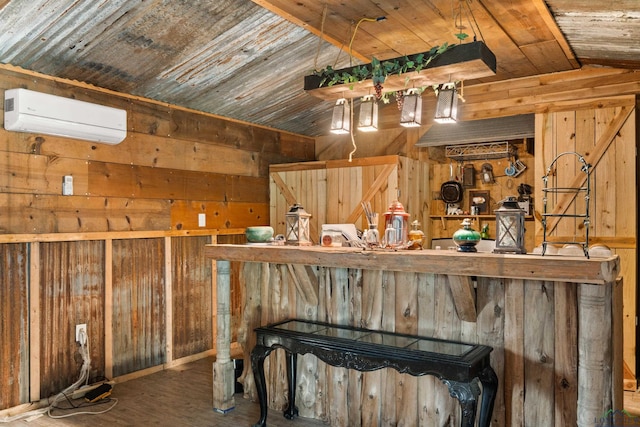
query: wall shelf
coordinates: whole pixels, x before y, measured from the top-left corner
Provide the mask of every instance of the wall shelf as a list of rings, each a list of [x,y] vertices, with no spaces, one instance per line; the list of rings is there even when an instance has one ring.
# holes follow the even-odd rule
[[[468,144],[445,146],[445,157],[460,161],[469,160],[474,160],[493,159],[514,157],[517,153],[517,148],[513,143],[506,142],[476,143]]]
[[[583,156],[575,152],[564,152],[555,157],[547,169],[547,171],[543,178],[544,188],[542,189],[543,195],[543,209],[542,220],[543,230],[542,255],[545,255],[548,243],[561,244],[575,244],[581,246],[584,253],[585,257],[589,258],[588,248],[589,244],[589,229],[590,217],[589,213],[590,193],[590,175],[591,165],[587,162]],[[560,158],[569,155],[574,155],[579,163],[579,170],[584,173],[584,177],[575,177],[574,183],[579,184],[574,187],[549,187],[549,180],[553,179],[557,182],[558,169],[556,164]],[[558,222],[565,218],[581,218],[584,225],[584,239],[580,240],[576,238],[571,241],[549,241],[549,234],[554,230]],[[569,213],[566,208],[576,200],[579,194],[583,194],[585,202],[583,212],[577,212]],[[551,197],[555,198],[557,195],[561,195],[558,199],[554,199],[554,206],[550,206],[549,199]]]

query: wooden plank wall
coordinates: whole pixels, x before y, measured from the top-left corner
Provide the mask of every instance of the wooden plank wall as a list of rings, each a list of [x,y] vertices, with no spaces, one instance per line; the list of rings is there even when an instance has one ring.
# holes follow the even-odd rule
[[[464,186],[464,195],[460,207],[463,211],[469,213],[471,208],[470,191],[488,191],[490,196],[489,214],[469,217],[475,221],[473,227],[480,232],[483,225],[488,224],[490,237],[495,238],[496,227],[494,211],[500,207],[499,202],[508,196],[518,196],[518,185],[527,184],[534,188],[539,184],[535,169],[534,154],[527,151],[527,144],[533,144],[532,140],[509,141],[517,148],[518,159],[526,165],[526,170],[516,177],[506,176],[505,169],[509,166],[510,158],[458,161],[445,158],[444,147],[429,147],[430,158],[434,159],[431,168],[432,173],[430,177],[431,187],[431,192],[429,196],[430,214],[429,229],[433,238],[450,238],[460,227],[460,223],[464,217],[446,215],[446,205],[441,199],[437,199],[441,184],[450,180],[450,166],[453,166],[454,178],[462,183],[461,165],[473,165],[475,172],[475,186]],[[533,226],[533,215],[526,224],[527,230],[525,234],[527,249],[531,251],[534,247],[535,228]],[[494,182],[487,184],[482,181],[481,169],[484,162],[489,164],[493,167]]]
[[[426,188],[428,188],[429,164],[401,156],[382,156],[380,157],[355,159],[351,162],[342,160],[276,165],[271,166],[271,211],[272,225],[278,233],[285,233],[285,215],[290,205],[295,201],[302,204],[307,212],[311,213],[311,229],[319,233],[322,224],[355,223],[358,228],[363,230],[367,228],[367,223],[361,207],[361,201],[370,201],[373,211],[379,213],[379,229],[384,227],[384,214],[393,200],[399,199],[410,216],[410,221],[417,219],[423,225],[427,218]],[[317,243],[319,235],[312,237]]]
[[[198,213],[206,213],[208,228],[232,228],[269,223],[268,200],[268,168],[271,163],[314,160],[314,141],[308,138],[253,126],[124,95],[110,93],[94,88],[0,67],[0,90],[20,87],[126,109],[128,116],[128,135],[122,143],[114,146],[36,134],[0,131],[0,229],[5,233],[31,233],[198,229]],[[74,177],[74,196],[61,196],[62,178],[66,174]]]
[[[627,97],[616,101],[602,101],[606,107],[570,110],[536,115],[536,176],[540,177],[545,174],[548,166],[558,154],[565,152],[578,152],[592,165],[589,234],[590,244],[604,244],[611,248],[621,259],[621,276],[624,281],[623,329],[624,360],[631,372],[636,373],[636,338],[637,258],[636,226],[637,222],[636,199],[636,125],[635,97]],[[562,156],[558,172],[553,176],[549,186],[569,186],[576,175],[582,175],[575,156]],[[575,238],[584,241],[584,226],[581,219],[562,219],[549,238]],[[584,198],[580,197],[568,205],[568,213],[581,213],[585,211]],[[541,185],[536,185],[535,207],[537,212],[543,212]],[[536,239],[541,242],[543,234],[540,223],[536,223]],[[552,207],[557,199],[550,198],[548,205]]]
[[[242,331],[251,331],[256,326],[292,317],[429,336],[492,346],[491,363],[500,381],[491,423],[495,426],[529,425],[546,426],[578,424],[578,368],[583,369],[582,375],[609,382],[613,357],[610,350],[597,354],[578,354],[578,349],[597,343],[584,341],[597,336],[601,343],[616,338],[597,335],[606,332],[599,324],[610,324],[615,316],[609,311],[588,311],[603,301],[620,300],[622,284],[608,286],[516,279],[478,278],[476,290],[478,315],[476,323],[459,320],[446,275],[315,267],[310,268],[317,283],[319,302],[313,307],[292,285],[298,274],[284,265],[261,263],[244,263],[243,274],[247,279],[247,296]],[[458,403],[439,380],[431,376],[413,377],[388,369],[365,373],[329,366],[313,356],[306,355],[298,358],[296,401],[301,416],[320,419],[334,426],[405,425],[430,427],[460,424],[460,411]],[[265,361],[268,402],[273,414],[286,406],[287,377],[283,350],[275,350]],[[594,403],[596,408],[621,407],[621,391],[604,390],[608,400]],[[246,397],[255,398],[252,373],[246,363],[243,375]],[[245,334],[239,342],[246,349],[252,348],[254,337]]]
[[[0,65],[0,91],[19,87],[125,109],[128,115],[128,135],[122,143],[114,146],[45,135],[0,131],[0,325],[2,329],[1,360],[13,362],[0,364],[0,410],[48,396],[76,381],[80,366],[75,339],[75,324],[87,323],[94,378],[140,375],[214,350],[213,265],[201,255],[202,246],[219,238],[221,242],[238,243],[244,241],[244,226],[269,224],[269,186],[268,169],[270,164],[314,160],[314,141],[310,138],[254,126],[86,85]],[[234,266],[233,312],[236,325],[243,294],[238,281],[238,266]],[[62,176],[74,176],[74,196],[62,196]],[[206,213],[206,227],[198,227],[198,213]]]

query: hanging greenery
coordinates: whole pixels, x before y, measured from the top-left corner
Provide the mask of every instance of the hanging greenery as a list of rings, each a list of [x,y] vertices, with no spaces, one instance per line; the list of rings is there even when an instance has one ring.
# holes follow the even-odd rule
[[[330,66],[318,71],[314,70],[313,74],[320,78],[320,82],[319,87],[330,87],[339,84],[348,84],[352,90],[353,85],[358,82],[370,79],[373,81],[374,86],[383,85],[388,75],[396,74],[400,75],[411,72],[419,72],[427,67],[435,58],[455,45],[451,45],[444,43],[443,45],[434,47],[427,52],[414,55],[400,57],[393,59],[381,61],[374,57],[371,63],[357,66],[344,70],[335,70]]]

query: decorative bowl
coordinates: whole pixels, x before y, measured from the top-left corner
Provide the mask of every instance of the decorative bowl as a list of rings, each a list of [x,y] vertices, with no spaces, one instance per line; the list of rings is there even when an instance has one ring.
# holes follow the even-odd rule
[[[248,242],[253,243],[264,243],[269,241],[273,238],[274,230],[271,226],[253,226],[248,228],[247,226],[245,234]]]

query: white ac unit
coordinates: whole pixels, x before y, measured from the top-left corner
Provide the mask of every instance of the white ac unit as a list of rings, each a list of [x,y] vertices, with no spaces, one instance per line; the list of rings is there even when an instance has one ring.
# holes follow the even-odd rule
[[[39,133],[97,142],[114,145],[123,141],[126,136],[127,115],[125,110],[95,104],[68,98],[18,88],[5,90],[4,115],[4,129],[12,131]]]

